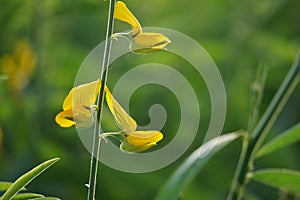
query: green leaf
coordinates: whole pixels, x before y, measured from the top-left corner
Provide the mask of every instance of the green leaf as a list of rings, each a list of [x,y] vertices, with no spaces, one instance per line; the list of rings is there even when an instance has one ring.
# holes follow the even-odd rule
[[[285,169],[265,169],[261,170],[258,170],[250,174],[248,177],[254,180],[276,188],[283,189],[291,192],[296,194],[300,194],[300,171]]]
[[[11,199],[14,200],[23,200],[34,199],[42,197],[44,197],[44,196],[40,194],[30,193],[21,193],[23,194],[18,194]]]
[[[11,182],[0,182],[0,191],[5,191],[13,184]]]
[[[9,200],[13,198],[20,190],[28,184],[35,178],[48,168],[53,164],[59,160],[59,158],[56,158],[46,161],[34,168],[30,171],[18,178],[8,189],[3,195],[1,199],[2,200]]]
[[[35,198],[31,200],[61,200],[59,198],[51,197],[41,197],[39,198]]]
[[[273,152],[281,148],[285,147],[294,143],[300,140],[300,123],[297,124],[283,133],[279,135],[267,143],[263,146],[261,148],[258,152],[256,156],[257,158],[260,157],[264,156]]]
[[[256,195],[250,191],[246,189],[245,190],[243,196],[243,200],[263,200],[260,198]]]
[[[0,181],[0,191],[4,191],[8,190],[8,188],[14,183],[10,182]],[[22,188],[21,190],[26,190],[26,188]]]
[[[156,198],[156,200],[177,200],[180,193],[192,180],[206,163],[218,152],[225,146],[241,136],[243,132],[233,132],[235,133],[226,134],[215,138],[209,141],[203,145],[193,152],[175,172],[170,178],[159,193]]]

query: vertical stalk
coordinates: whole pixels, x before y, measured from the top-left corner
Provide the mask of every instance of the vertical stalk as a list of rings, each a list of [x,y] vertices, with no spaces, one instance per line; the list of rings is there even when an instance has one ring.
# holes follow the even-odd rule
[[[242,149],[239,158],[238,162],[234,175],[233,179],[228,196],[227,195],[227,200],[231,200],[233,198],[234,194],[238,188],[239,186],[238,180],[239,174],[243,165],[243,160],[245,159],[246,153],[248,147],[249,141],[249,137],[248,133],[244,133],[243,137],[242,138],[243,142],[242,143]]]
[[[98,96],[97,104],[98,108],[96,115],[95,123],[94,126],[93,143],[91,159],[90,168],[89,182],[88,189],[88,194],[87,199],[90,200],[95,200],[96,182],[97,176],[98,162],[100,146],[99,136],[101,128],[102,108],[103,110],[104,93],[105,93],[104,89],[106,84],[107,76],[107,70],[109,63],[111,47],[111,41],[110,37],[112,36],[113,30],[113,17],[115,4],[115,0],[110,0],[109,6],[108,19],[106,36],[105,41],[105,46],[103,58],[102,69],[100,77],[101,79],[101,85],[100,90]]]
[[[261,145],[267,134],[283,108],[289,97],[299,82],[300,78],[300,50],[294,62],[285,78],[276,93],[268,107],[260,120],[250,135],[251,137],[248,145],[246,149],[243,148],[242,156],[245,151],[245,156],[240,157],[239,163],[242,163],[242,166],[236,169],[238,175],[237,180],[237,184],[230,190],[234,191],[232,198],[228,196],[228,199],[236,200],[241,199],[247,182],[247,178],[246,176],[254,162],[255,154]]]
[[[248,129],[248,133],[252,133],[254,128],[257,123],[257,122],[259,115],[259,110],[262,100],[263,96],[263,92],[265,83],[267,76],[268,67],[265,65],[260,65],[257,71],[256,77],[254,81],[251,85],[250,90],[250,96],[251,104],[250,106],[251,108],[249,116],[248,126],[247,131]]]

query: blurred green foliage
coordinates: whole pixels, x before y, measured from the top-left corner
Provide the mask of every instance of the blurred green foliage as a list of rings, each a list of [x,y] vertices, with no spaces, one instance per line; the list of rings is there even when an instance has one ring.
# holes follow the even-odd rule
[[[35,72],[30,78],[29,84],[17,96],[10,90],[1,70],[0,89],[0,125],[2,129],[2,144],[0,144],[0,181],[13,181],[19,176],[41,161],[54,157],[60,157],[61,161],[50,170],[28,186],[28,190],[65,199],[85,199],[87,191],[85,185],[88,181],[89,164],[90,155],[81,142],[74,128],[62,129],[54,121],[54,117],[61,109],[63,100],[72,86],[81,63],[88,53],[100,42],[104,39],[106,27],[108,1],[83,0],[69,1],[47,0],[43,1],[33,0],[26,1],[2,0],[0,10],[0,56],[12,53],[18,40],[27,41],[37,56],[37,62]],[[300,45],[300,17],[299,13],[300,1],[295,0],[233,1],[189,1],[154,0],[150,1],[126,1],[127,5],[133,11],[143,26],[162,27],[177,30],[193,38],[203,46],[215,61],[223,77],[227,93],[228,107],[224,133],[242,128],[246,128],[249,110],[249,87],[254,77],[257,66],[262,63],[270,66],[269,73],[267,78],[262,110],[266,107],[292,62]],[[127,71],[137,65],[153,61],[172,66],[186,77],[196,91],[200,103],[201,121],[197,138],[184,156],[166,168],[146,174],[131,174],[122,172],[100,165],[98,177],[97,197],[103,199],[152,199],[166,179],[191,151],[201,145],[201,140],[207,128],[210,117],[209,103],[209,95],[202,79],[188,63],[177,57],[164,52],[144,56],[129,54],[114,62],[109,72],[108,85],[112,88],[118,79]],[[228,191],[238,157],[241,143],[235,142],[212,160],[184,192],[183,197],[188,200],[205,199],[224,199]],[[130,111],[140,125],[149,123],[148,110],[153,103],[161,103],[170,114],[162,133],[176,132],[179,120],[179,104],[169,90],[156,86],[146,86],[137,91],[132,100]],[[300,162],[298,158],[299,147],[295,145],[258,160],[257,166],[300,168]],[[271,137],[299,121],[300,117],[299,106],[300,92],[299,85],[272,130]],[[273,191],[274,197],[270,196],[270,189],[257,184],[250,184],[252,192],[265,198],[276,198],[277,193]],[[129,29],[128,25],[115,21],[115,31],[123,31]]]

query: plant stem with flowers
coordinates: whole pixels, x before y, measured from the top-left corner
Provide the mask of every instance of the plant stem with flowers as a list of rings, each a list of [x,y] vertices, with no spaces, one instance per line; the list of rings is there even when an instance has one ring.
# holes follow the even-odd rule
[[[147,150],[163,139],[163,134],[157,130],[153,130],[141,131],[137,130],[137,124],[135,120],[126,113],[126,112],[113,96],[106,85],[108,72],[107,70],[109,64],[112,39],[124,34],[118,32],[113,38],[113,28],[114,18],[128,23],[133,29],[129,34],[130,44],[129,48],[136,53],[147,53],[165,50],[165,47],[171,42],[167,37],[160,33],[154,33],[144,32],[138,21],[128,8],[124,2],[114,0],[110,0],[109,7],[107,29],[101,73],[99,79],[88,83],[82,84],[73,88],[66,97],[63,104],[63,111],[57,114],[55,120],[61,127],[66,128],[70,127],[74,125],[79,128],[88,128],[94,125],[92,150],[87,200],[94,200],[95,196],[97,175],[99,152],[100,154],[100,140],[106,137],[117,137],[120,141],[120,150],[126,153],[138,153]],[[105,96],[109,109],[118,125],[122,130],[118,132],[113,132],[101,133],[101,122],[104,98]],[[96,98],[98,103],[95,104]]]
[[[101,128],[101,124],[102,112],[104,97],[105,90],[104,89],[106,84],[107,76],[107,70],[109,62],[110,57],[111,45],[111,41],[110,37],[112,36],[113,30],[113,23],[114,19],[113,15],[114,15],[115,0],[110,0],[109,7],[108,17],[107,28],[104,53],[103,58],[101,77],[101,82],[100,91],[98,95],[97,105],[98,105],[97,113],[96,115],[97,117],[94,123],[95,124],[94,128],[93,143],[91,159],[90,168],[89,182],[88,187],[88,195],[87,199],[90,200],[94,200],[95,198],[96,184],[97,179],[98,159],[99,155],[100,143],[99,136]]]

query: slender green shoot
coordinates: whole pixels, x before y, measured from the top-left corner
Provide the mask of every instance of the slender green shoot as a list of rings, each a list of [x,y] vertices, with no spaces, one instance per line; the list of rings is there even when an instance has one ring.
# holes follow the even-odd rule
[[[253,130],[257,122],[259,114],[259,110],[262,100],[263,96],[263,92],[265,83],[267,77],[268,67],[267,65],[260,65],[258,68],[255,79],[251,85],[250,90],[250,99],[251,107],[249,117],[248,126],[247,130],[250,134]]]
[[[249,171],[251,171],[255,157],[256,152],[260,147],[267,134],[283,108],[289,97],[299,82],[300,78],[300,50],[292,66],[272,100],[267,109],[250,135],[249,144],[246,149],[242,149],[247,153],[242,153],[240,159],[239,163],[242,162],[242,166],[239,170],[239,165],[236,170],[238,175],[238,184],[234,185],[234,187],[230,189],[233,191],[232,199],[229,195],[227,199],[237,200],[242,198],[245,187],[247,183],[247,175]]]

